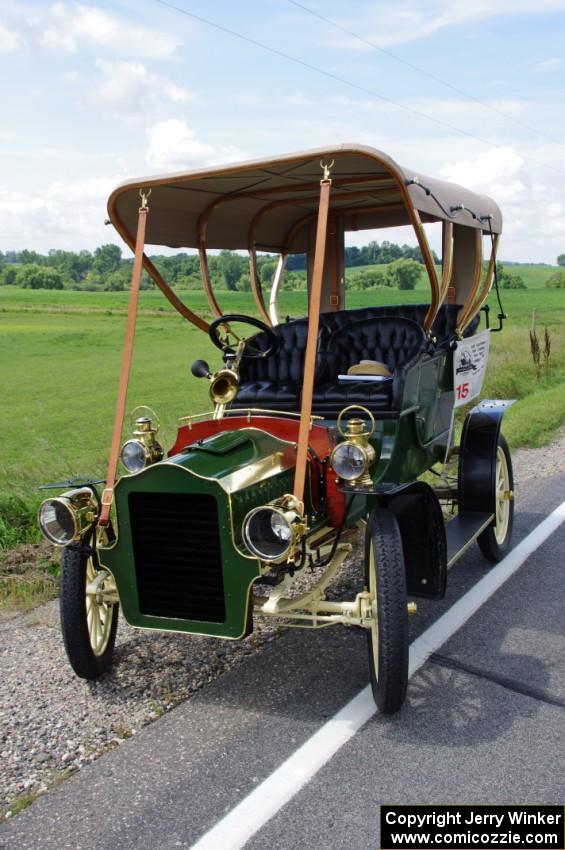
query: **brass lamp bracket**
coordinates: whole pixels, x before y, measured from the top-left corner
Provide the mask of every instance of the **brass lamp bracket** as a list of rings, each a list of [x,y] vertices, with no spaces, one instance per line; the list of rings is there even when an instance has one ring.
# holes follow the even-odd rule
[[[331,176],[330,178],[331,170],[334,165],[335,161],[336,160],[332,159],[331,163],[325,163],[322,158],[320,161],[320,166],[323,172],[322,182],[331,182]]]
[[[367,439],[374,434],[376,427],[374,416],[366,407],[359,405],[349,405],[342,410],[339,415],[337,421],[337,428],[341,436],[347,438],[354,435],[357,436],[359,432],[356,427],[353,435],[350,432],[350,426],[348,422],[346,431],[343,430],[341,424],[343,418],[345,414],[352,410],[357,410],[361,411],[367,415],[371,423],[371,430],[367,432],[364,431],[364,424],[361,435]],[[360,420],[352,420],[356,423]]]

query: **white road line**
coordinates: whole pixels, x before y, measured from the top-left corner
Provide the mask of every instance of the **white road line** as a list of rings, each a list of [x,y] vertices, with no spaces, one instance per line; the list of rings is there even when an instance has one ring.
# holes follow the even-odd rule
[[[192,846],[191,850],[238,850],[287,803],[376,712],[369,685],[335,715],[233,809]],[[450,638],[519,568],[527,559],[565,520],[565,502],[563,502],[508,555],[418,638],[411,644],[409,672],[410,677],[424,664],[428,657]]]

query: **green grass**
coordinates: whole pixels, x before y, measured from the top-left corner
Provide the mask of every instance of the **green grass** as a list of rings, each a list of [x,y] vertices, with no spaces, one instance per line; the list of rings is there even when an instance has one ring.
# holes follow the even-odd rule
[[[53,548],[52,556],[47,558],[37,557],[37,552],[25,552],[25,547],[19,546],[0,560],[0,610],[17,611],[26,611],[57,597],[59,592],[60,565],[56,563],[58,556]]]
[[[35,510],[42,496],[37,489],[40,484],[79,475],[103,477],[111,435],[128,297],[128,292],[29,291],[0,286],[0,361],[3,365],[2,450],[0,462],[0,548],[36,539]],[[492,335],[490,364],[484,394],[519,400],[505,416],[505,428],[513,446],[546,442],[565,420],[562,397],[565,377],[565,291],[544,288],[542,276],[551,274],[553,267],[519,266],[514,269],[524,277],[529,289],[503,291],[504,308],[510,317],[504,333]],[[140,312],[127,409],[145,403],[159,411],[163,425],[162,436],[165,447],[174,441],[178,416],[209,410],[208,383],[191,377],[189,364],[199,356],[209,360],[212,369],[220,365],[220,355],[204,334],[178,316],[158,291],[143,291],[140,300]],[[539,331],[547,324],[552,338],[551,373],[537,383],[529,349],[528,332],[534,307]],[[427,286],[423,282],[414,293],[389,288],[348,292],[348,306],[353,308],[373,303],[392,304],[427,301]],[[249,293],[219,292],[218,299],[224,312],[255,313]],[[306,307],[305,292],[282,292],[280,315],[304,315]],[[193,310],[211,318],[203,292],[184,291],[181,296]],[[493,302],[493,317],[499,311]]]

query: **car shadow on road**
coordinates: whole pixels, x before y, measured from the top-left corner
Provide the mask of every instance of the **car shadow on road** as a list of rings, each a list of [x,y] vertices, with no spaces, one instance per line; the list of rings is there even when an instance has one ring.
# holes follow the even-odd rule
[[[534,716],[543,704],[539,698],[550,679],[545,663],[531,656],[510,654],[502,654],[496,657],[496,668],[520,670],[520,679],[513,679],[476,667],[465,668],[465,664],[448,656],[433,656],[409,683],[407,704],[389,726],[388,733],[396,742],[438,745],[438,723],[441,727],[441,744],[453,747],[469,747],[503,737],[518,719]],[[530,689],[528,682],[536,682],[536,689]]]

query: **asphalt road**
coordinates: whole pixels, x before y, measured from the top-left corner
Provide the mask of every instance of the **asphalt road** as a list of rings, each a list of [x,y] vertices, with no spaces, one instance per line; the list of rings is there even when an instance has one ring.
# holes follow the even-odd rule
[[[307,850],[317,848],[361,850],[378,847],[377,822],[380,803],[563,803],[565,799],[565,702],[564,523],[410,681],[407,706],[391,719],[375,715],[297,794],[246,843],[246,850]],[[1,850],[159,850],[188,849],[367,684],[366,636],[356,631],[339,628],[310,633],[291,630],[179,707],[41,798],[0,829]],[[523,483],[515,523],[515,542],[523,538],[565,499],[565,475]],[[447,598],[440,603],[423,603],[411,624],[414,639],[455,603],[488,569],[474,546],[450,573]]]

